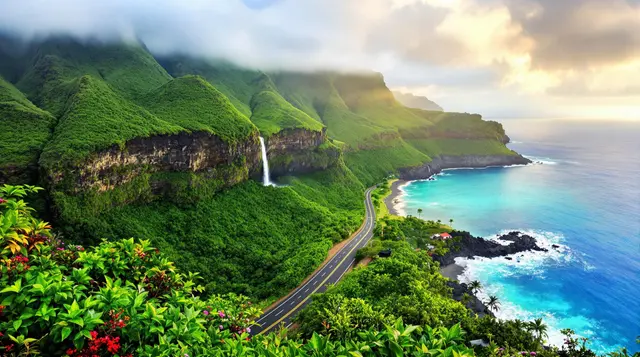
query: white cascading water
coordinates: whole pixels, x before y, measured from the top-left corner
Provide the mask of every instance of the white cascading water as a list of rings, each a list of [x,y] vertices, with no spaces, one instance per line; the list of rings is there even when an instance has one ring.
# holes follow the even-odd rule
[[[269,167],[266,149],[265,142],[263,137],[260,137],[261,150],[262,154],[263,168],[263,185],[266,186],[272,186],[273,184],[270,179],[270,176]]]

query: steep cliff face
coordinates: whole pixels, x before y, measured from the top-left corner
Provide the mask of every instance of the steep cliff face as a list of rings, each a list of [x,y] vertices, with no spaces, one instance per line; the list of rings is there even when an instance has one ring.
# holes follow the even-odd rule
[[[454,156],[442,155],[435,158],[430,162],[421,166],[404,168],[399,170],[400,178],[406,180],[411,180],[424,179],[438,173],[444,169],[453,168],[483,168],[493,166],[499,166],[522,165],[531,163],[531,161],[519,155],[466,155]]]
[[[53,185],[66,191],[78,192],[90,189],[105,191],[127,183],[144,173],[171,172],[187,172],[202,173],[206,176],[211,176],[225,168],[224,186],[230,186],[238,183],[259,172],[261,165],[259,140],[256,132],[245,140],[230,144],[211,134],[201,132],[172,135],[162,135],[145,138],[138,138],[128,141],[123,147],[114,146],[107,150],[95,153],[86,161],[76,168],[52,170],[49,174],[50,181]],[[225,170],[231,166],[234,170]]]
[[[339,149],[328,142],[325,130],[319,131],[315,131],[303,129],[287,129],[279,132],[266,139],[267,154],[269,161],[272,176],[280,176],[297,173],[307,173],[328,168],[337,164],[340,154]]]

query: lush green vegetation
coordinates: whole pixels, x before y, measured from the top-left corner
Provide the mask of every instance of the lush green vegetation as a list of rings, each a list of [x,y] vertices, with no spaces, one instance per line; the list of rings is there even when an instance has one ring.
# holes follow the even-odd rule
[[[87,41],[81,42],[71,38],[58,37],[48,39],[34,46],[32,50],[27,52],[20,61],[25,67],[21,69],[22,75],[19,79],[17,85],[34,103],[57,116],[61,116],[65,110],[69,83],[85,75],[103,80],[115,91],[127,98],[132,98],[168,82],[171,78],[146,49],[138,44],[109,44]]]
[[[413,248],[435,252],[443,255],[445,251],[452,247],[455,240],[444,241],[431,239],[434,234],[446,232],[451,232],[451,227],[436,221],[426,221],[414,216],[402,217],[387,216],[379,219],[376,226],[375,232],[375,237],[381,240],[406,241]]]
[[[146,94],[138,100],[145,108],[162,120],[182,127],[191,131],[204,131],[218,136],[224,140],[230,142],[246,139],[255,129],[250,120],[236,109],[227,98],[210,84],[200,77],[191,75],[175,79]]]
[[[272,135],[285,129],[292,129],[301,128],[315,131],[319,131],[323,129],[323,124],[310,117],[305,113],[294,107],[277,93],[272,91],[263,91],[256,94],[251,101],[251,107],[252,113],[251,120],[260,130],[263,135],[268,136]]]
[[[202,272],[210,292],[233,291],[264,299],[278,297],[304,278],[325,256],[331,244],[345,238],[361,224],[363,189],[404,167],[423,165],[439,154],[491,153],[511,154],[499,141],[504,133],[500,125],[484,122],[478,116],[423,111],[406,108],[397,102],[379,74],[348,75],[333,73],[271,73],[242,69],[227,63],[202,61],[178,56],[160,60],[172,75],[185,77],[173,79],[141,45],[85,43],[59,38],[36,44],[22,58],[23,67],[9,76],[33,102],[57,115],[57,121],[35,107],[14,86],[1,82],[9,102],[40,115],[37,125],[29,124],[30,117],[13,114],[5,126],[11,128],[8,147],[0,142],[0,157],[34,165],[43,146],[39,160],[44,172],[64,182],[51,188],[52,210],[66,235],[75,241],[96,243],[103,238],[111,240],[132,236],[150,240],[182,268]],[[88,190],[77,192],[77,166],[97,152],[117,145],[126,151],[125,142],[135,138],[200,131],[216,134],[226,141],[245,140],[257,129],[265,136],[287,129],[326,130],[331,141],[305,153],[274,158],[274,164],[296,160],[326,163],[329,155],[339,163],[325,171],[303,176],[281,178],[289,187],[274,189],[248,182],[220,192],[249,178],[245,157],[204,172],[157,172],[147,167],[126,167],[106,168],[123,177],[133,176],[129,182],[102,192]],[[25,128],[35,132],[26,139],[16,131]],[[44,130],[45,116],[53,127],[53,136]],[[375,192],[379,208],[383,192]],[[338,147],[345,151],[341,159]],[[1,68],[7,72],[14,65]]]
[[[42,154],[41,163],[50,168],[61,165],[66,161],[77,162],[96,150],[106,149],[113,145],[123,146],[127,140],[137,137],[148,137],[155,134],[177,133],[185,129],[161,120],[144,109],[125,99],[114,91],[102,80],[87,75],[78,79],[75,84],[77,89],[74,95],[69,99],[64,116],[61,117],[55,129],[52,140],[47,144]]]
[[[377,328],[398,318],[402,318],[405,322],[418,325],[447,326],[457,323],[467,317],[468,313],[463,305],[451,299],[451,293],[446,284],[447,280],[439,272],[439,265],[431,260],[427,252],[414,250],[405,242],[383,241],[376,249],[392,248],[393,253],[390,258],[376,259],[365,267],[356,269],[345,277],[343,281],[323,294],[315,295],[311,304],[297,318],[302,334],[308,335],[315,331],[322,330],[344,337],[354,336],[360,328]]]
[[[281,296],[300,282],[322,262],[332,244],[349,236],[361,223],[361,190],[351,191],[340,200],[332,200],[331,197],[339,197],[350,189],[337,182],[325,188],[321,182],[307,178],[289,187],[265,187],[251,181],[220,193],[208,191],[206,186],[192,188],[186,197],[161,198],[145,203],[132,204],[113,207],[106,205],[99,211],[93,211],[92,207],[101,206],[95,197],[67,196],[56,198],[62,210],[65,236],[82,238],[83,242],[97,242],[102,238],[115,239],[132,236],[150,240],[183,269],[198,272],[206,279],[208,291],[219,292],[233,291],[264,299]],[[336,177],[341,173],[321,174]],[[321,203],[307,199],[304,195],[317,200]],[[110,195],[110,191],[99,195]]]
[[[366,330],[348,341],[313,334],[309,340],[288,338],[275,334],[250,338],[250,329],[260,312],[245,297],[234,295],[200,297],[203,287],[198,285],[196,274],[182,274],[156,249],[150,246],[148,241],[137,242],[133,239],[102,243],[92,248],[67,244],[56,237],[47,223],[34,219],[29,208],[21,199],[38,189],[30,186],[5,186],[0,189],[0,243],[2,260],[0,302],[0,348],[4,355],[26,356],[45,355],[89,356],[184,356],[194,355],[205,356],[343,356],[347,354],[359,356],[375,356],[402,355],[448,357],[473,355],[473,351],[461,344],[463,333],[457,325],[452,328],[423,328],[404,324],[399,320],[378,330]]]
[[[50,136],[55,119],[52,115],[36,107],[18,90],[0,76],[0,129],[0,176],[0,182],[9,180],[14,181],[33,182],[37,176],[37,161],[44,144]]]
[[[421,139],[410,139],[406,141],[414,147],[422,152],[428,152],[431,156],[446,155],[452,155],[456,156],[463,155],[518,155],[499,141],[482,139],[459,139],[437,138],[427,140]]]

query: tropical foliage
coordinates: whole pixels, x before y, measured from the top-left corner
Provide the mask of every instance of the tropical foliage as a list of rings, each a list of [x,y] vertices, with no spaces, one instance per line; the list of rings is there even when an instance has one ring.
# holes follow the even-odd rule
[[[211,356],[369,356],[472,356],[474,352],[463,344],[463,334],[458,324],[449,329],[406,325],[400,320],[381,326],[380,330],[362,329],[349,340],[337,339],[329,333],[325,337],[313,332],[309,340],[291,339],[277,333],[252,339],[249,334],[254,320],[261,312],[244,297],[235,295],[215,296],[204,299],[199,297],[204,287],[197,285],[197,274],[182,274],[147,241],[137,242],[131,239],[114,242],[104,242],[92,248],[67,244],[54,235],[47,224],[32,217],[32,210],[21,200],[26,194],[36,192],[37,188],[30,186],[4,186],[0,191],[0,213],[3,268],[0,277],[0,337],[0,347],[5,355],[131,356],[135,355],[156,356],[194,355]]]
[[[439,272],[439,265],[431,260],[427,252],[414,250],[405,242],[384,241],[378,249],[392,248],[392,257],[376,259],[364,267],[356,269],[345,277],[343,281],[323,294],[315,295],[311,304],[298,316],[299,330],[307,337],[314,331],[325,331],[343,338],[355,335],[360,328],[377,328],[398,318],[402,318],[406,323],[435,326],[450,326],[466,318],[469,313],[461,304],[451,299],[451,292],[446,280]]]

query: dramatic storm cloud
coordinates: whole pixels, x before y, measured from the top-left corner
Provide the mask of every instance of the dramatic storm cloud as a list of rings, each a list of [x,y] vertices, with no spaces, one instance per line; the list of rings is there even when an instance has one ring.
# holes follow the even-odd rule
[[[0,4],[0,30],[7,30],[25,37],[44,36],[51,33],[63,33],[108,39],[140,39],[155,53],[181,52],[205,56],[226,58],[243,65],[271,69],[313,70],[318,69],[361,70],[371,69],[382,72],[391,87],[431,97],[449,110],[480,112],[488,116],[610,116],[640,119],[640,2],[636,0],[231,0],[154,1],[108,0],[3,0]]]

